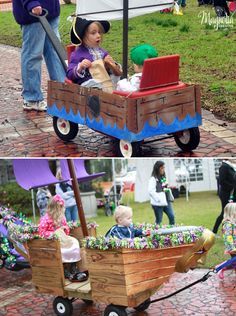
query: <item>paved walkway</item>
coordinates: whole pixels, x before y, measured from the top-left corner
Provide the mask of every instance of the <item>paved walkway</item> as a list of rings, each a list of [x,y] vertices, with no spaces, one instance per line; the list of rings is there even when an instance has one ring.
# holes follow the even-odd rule
[[[236,315],[236,274],[232,271],[225,272],[225,278],[222,282],[215,274],[205,282],[197,284],[193,287],[166,300],[152,304],[145,312],[136,312],[132,309],[129,309],[129,316],[155,316],[159,315],[178,316],[190,315],[193,316],[232,316]],[[42,316],[50,316],[55,315],[53,311],[52,304],[54,297],[49,295],[36,294],[31,282],[31,274],[30,270],[25,270],[16,272],[0,269],[0,316],[13,316],[18,315],[23,316],[27,315]],[[207,270],[197,269],[186,274],[173,274],[169,283],[165,284],[152,298],[153,299],[167,295],[201,278]],[[105,308],[104,304],[95,303],[88,307],[84,302],[78,300],[73,303],[74,310],[73,315],[88,316],[102,316]]]
[[[81,126],[78,135],[75,140],[69,143],[64,143],[55,135],[52,124],[52,118],[45,113],[38,113],[34,111],[27,112],[22,110],[20,63],[20,49],[9,46],[0,45],[0,109],[1,113],[0,126],[0,157],[30,157],[73,157],[94,157],[98,156],[109,157],[115,156],[114,143],[110,138],[91,130],[84,126]],[[217,119],[208,111],[203,111],[203,125],[200,129],[201,135],[201,141],[199,146],[194,152],[184,153],[178,148],[173,139],[164,140],[143,146],[143,157],[172,157],[176,156],[183,157],[224,157],[236,155],[236,123],[229,124]],[[44,66],[43,73],[43,89],[46,97],[47,83],[47,76]],[[13,61],[10,66],[8,60]]]

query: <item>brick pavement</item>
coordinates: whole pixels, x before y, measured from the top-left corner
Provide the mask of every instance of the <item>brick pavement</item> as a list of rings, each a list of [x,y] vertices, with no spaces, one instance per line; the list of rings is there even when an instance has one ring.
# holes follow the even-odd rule
[[[160,315],[177,316],[181,315],[202,316],[234,316],[236,313],[236,303],[235,299],[236,291],[236,274],[232,271],[225,271],[225,280],[221,281],[215,274],[205,282],[198,284],[166,300],[152,304],[149,307],[145,312],[136,312],[132,309],[128,309],[129,316],[155,316]],[[25,270],[16,272],[0,269],[0,316],[13,316],[18,315],[23,316],[27,315],[42,316],[50,316],[55,315],[52,306],[53,296],[40,294],[36,293],[31,282],[31,274],[30,270]],[[169,294],[201,278],[207,271],[199,268],[186,274],[173,274],[169,282],[164,285],[151,299],[158,298]],[[95,303],[88,307],[83,301],[78,300],[73,303],[74,310],[73,315],[88,316],[102,316],[105,308],[104,304]]]
[[[68,143],[63,142],[55,135],[52,124],[52,118],[45,113],[38,113],[34,111],[27,112],[22,109],[21,87],[20,64],[20,49],[9,46],[0,45],[0,109],[1,113],[0,126],[0,157],[9,157],[76,157],[112,157],[116,155],[115,151],[114,140],[99,133],[93,131],[81,125],[78,135],[72,142]],[[143,151],[142,156],[147,157],[165,156],[172,157],[224,157],[236,155],[236,123],[229,123],[218,120],[208,111],[203,111],[203,125],[200,129],[201,135],[201,141],[199,147],[192,152],[186,153],[181,152],[175,143],[173,139],[159,141],[142,147]],[[47,76],[44,66],[43,73],[43,89],[46,97]],[[10,68],[8,60],[14,61]]]

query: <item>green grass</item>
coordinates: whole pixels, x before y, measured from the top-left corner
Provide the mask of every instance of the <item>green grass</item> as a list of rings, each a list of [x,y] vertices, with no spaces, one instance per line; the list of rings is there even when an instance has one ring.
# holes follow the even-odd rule
[[[212,192],[205,192],[191,193],[188,203],[185,197],[181,197],[175,200],[173,204],[177,224],[203,226],[211,230],[214,224],[216,218],[219,214],[221,208],[220,201],[216,193],[211,191]],[[134,202],[134,198],[132,193],[126,194],[121,202],[133,208],[133,223],[141,223],[145,222],[154,223],[155,221],[154,213],[149,203],[150,202],[142,203]],[[227,258],[224,254],[224,248],[222,238],[217,238],[215,244],[209,253],[206,263],[203,267],[213,267]],[[97,217],[89,219],[89,221],[95,221],[99,226],[97,230],[99,236],[106,233],[111,226],[115,224],[113,217],[105,217],[103,208],[98,210]],[[165,214],[162,222],[168,225],[168,220]],[[220,230],[219,228],[219,235],[222,236]]]
[[[235,52],[236,28],[236,22],[234,18],[232,27],[216,30],[212,24],[201,23],[201,18],[202,12],[209,13],[212,18],[216,16],[211,6],[205,6],[197,7],[197,2],[194,0],[189,0],[183,16],[175,16],[171,14],[162,14],[158,12],[130,19],[129,26],[129,48],[140,43],[149,43],[153,45],[158,49],[159,55],[176,54],[180,54],[181,58],[181,64],[180,75],[182,81],[200,84],[202,88],[202,95],[203,107],[212,111],[220,116],[224,116],[228,120],[236,121],[236,103],[235,99],[236,93],[236,56]],[[1,12],[0,27],[1,31],[0,36],[0,43],[21,47],[21,35],[20,28],[15,22],[11,12]],[[105,36],[103,45],[117,61],[122,62],[122,21],[112,21],[111,31]],[[70,41],[69,38],[70,22],[67,21],[67,17],[75,11],[75,4],[61,6],[61,18],[60,31],[63,43],[67,45]],[[129,60],[129,73],[133,71]]]

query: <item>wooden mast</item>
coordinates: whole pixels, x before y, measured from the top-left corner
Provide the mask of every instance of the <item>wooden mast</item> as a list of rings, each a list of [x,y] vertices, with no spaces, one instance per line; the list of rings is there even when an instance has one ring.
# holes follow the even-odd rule
[[[79,185],[77,179],[75,170],[74,165],[74,163],[72,159],[67,159],[68,166],[70,174],[70,176],[72,179],[72,186],[74,191],[76,203],[78,208],[78,213],[80,221],[83,234],[84,237],[88,236],[88,231],[85,217],[81,199]]]

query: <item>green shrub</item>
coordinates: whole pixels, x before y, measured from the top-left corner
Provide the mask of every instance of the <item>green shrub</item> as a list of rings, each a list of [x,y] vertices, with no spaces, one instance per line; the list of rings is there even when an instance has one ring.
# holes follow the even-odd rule
[[[26,215],[32,215],[32,209],[31,192],[23,189],[16,183],[7,183],[9,184],[1,185],[0,188],[0,202],[2,206],[8,207],[12,208],[15,212],[20,213],[20,212]]]

